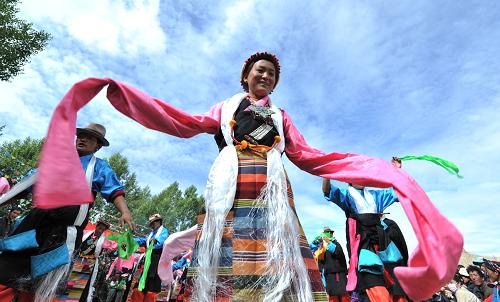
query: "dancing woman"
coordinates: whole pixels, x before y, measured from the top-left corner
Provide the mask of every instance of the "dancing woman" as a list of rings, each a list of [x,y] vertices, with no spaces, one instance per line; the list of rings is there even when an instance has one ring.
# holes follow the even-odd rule
[[[416,182],[404,172],[379,159],[354,154],[324,153],[308,145],[285,111],[277,107],[269,96],[279,81],[280,67],[278,60],[273,54],[255,53],[245,62],[240,79],[245,91],[215,105],[205,114],[191,115],[126,85],[110,79],[88,79],[74,85],[55,110],[41,157],[40,178],[35,195],[36,206],[51,207],[63,204],[90,202],[91,196],[76,185],[84,182],[84,175],[72,168],[77,165],[77,157],[60,142],[70,140],[74,132],[77,111],[92,99],[104,86],[109,85],[107,97],[115,108],[146,127],[179,137],[187,138],[202,133],[214,134],[220,151],[209,173],[205,195],[206,214],[201,221],[195,252],[194,267],[190,276],[190,301],[231,301],[244,300],[250,295],[253,300],[278,301],[283,299],[303,301],[327,301],[318,271],[304,236],[294,208],[293,197],[282,162],[283,153],[300,169],[318,176],[373,187],[393,187],[415,231],[419,244],[406,268],[397,268],[396,274],[408,295],[415,300],[424,300],[452,277],[462,249],[462,237],[454,226],[439,213]],[[64,158],[67,163],[64,167],[54,163],[54,158]],[[67,185],[64,191],[51,185],[59,181]],[[446,241],[446,252],[441,248]]]

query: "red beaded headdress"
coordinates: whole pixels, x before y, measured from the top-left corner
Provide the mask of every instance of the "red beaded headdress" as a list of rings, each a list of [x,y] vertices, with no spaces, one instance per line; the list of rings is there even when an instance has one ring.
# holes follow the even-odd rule
[[[249,57],[245,62],[243,66],[240,78],[240,82],[243,88],[247,93],[248,91],[248,84],[244,82],[244,78],[247,74],[249,71],[249,67],[251,64],[256,62],[260,60],[265,60],[269,61],[274,64],[275,70],[275,84],[273,88],[278,84],[280,73],[280,66],[278,58],[273,54],[266,52],[257,52]]]

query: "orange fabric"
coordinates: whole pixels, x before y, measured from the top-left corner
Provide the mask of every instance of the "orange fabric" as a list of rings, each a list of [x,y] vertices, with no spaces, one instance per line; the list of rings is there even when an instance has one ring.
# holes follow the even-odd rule
[[[351,301],[351,297],[348,295],[340,295],[342,296],[329,296],[329,302],[349,302]],[[340,297],[340,300],[339,298]]]
[[[144,294],[141,292],[136,288],[133,291],[132,296],[131,294],[130,302],[143,302],[144,300]]]
[[[316,262],[324,260],[324,254],[326,253],[326,249],[325,242],[323,242],[319,248],[318,248],[314,254],[314,258],[316,261]]]
[[[259,182],[263,182],[265,183],[267,179],[267,175],[265,174],[240,174],[236,177],[238,178],[238,182],[255,182],[255,181]]]
[[[393,298],[393,302],[408,302],[406,298],[407,297],[396,295],[394,295]]]
[[[385,286],[376,286],[366,289],[366,292],[369,298],[370,302],[392,302],[391,296]]]
[[[144,302],[156,302],[156,293],[151,292],[147,292],[144,296]]]
[[[258,252],[266,252],[266,245],[267,241],[265,240],[258,240],[238,239],[233,239],[233,250],[240,251],[246,251],[248,250]]]

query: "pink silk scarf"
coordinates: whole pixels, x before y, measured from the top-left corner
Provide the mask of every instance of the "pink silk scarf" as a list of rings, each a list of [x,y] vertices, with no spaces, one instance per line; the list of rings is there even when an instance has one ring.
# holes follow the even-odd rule
[[[402,287],[412,300],[419,301],[429,297],[452,278],[463,248],[463,237],[453,224],[439,212],[416,182],[403,169],[397,169],[384,160],[355,154],[330,153],[326,154],[309,146],[303,136],[296,128],[287,114],[283,110],[283,124],[286,141],[285,152],[290,160],[302,170],[318,176],[366,186],[384,188],[393,187],[418,239],[419,244],[410,258],[408,267],[397,267],[395,272]],[[134,88],[108,78],[102,79],[90,78],[75,84],[64,97],[54,111],[42,152],[39,167],[39,175],[35,191],[35,206],[41,208],[51,208],[92,202],[93,198],[87,184],[74,144],[77,112],[108,84],[107,98],[117,110],[146,127],[178,137],[188,138],[201,133],[215,134],[219,130],[222,102],[213,106],[207,114],[191,115],[157,99],[153,98]]]
[[[7,179],[3,177],[0,177],[0,195],[5,194],[10,188],[10,187],[9,183]]]
[[[195,225],[189,229],[184,231],[174,233],[168,237],[164,243],[162,252],[160,260],[158,266],[158,274],[163,284],[171,284],[173,280],[172,263],[172,259],[178,255],[194,247],[197,233],[197,226]]]
[[[346,291],[354,291],[356,287],[357,283],[357,275],[356,270],[358,266],[358,252],[360,241],[360,236],[357,232],[356,225],[356,221],[352,218],[348,218],[349,231],[350,247],[351,255],[349,260],[348,281],[346,287]]]

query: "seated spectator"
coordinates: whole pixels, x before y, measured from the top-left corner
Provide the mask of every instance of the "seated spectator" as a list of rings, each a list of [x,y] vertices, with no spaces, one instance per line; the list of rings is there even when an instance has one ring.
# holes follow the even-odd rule
[[[454,277],[452,281],[448,284],[448,288],[453,292],[456,302],[480,302],[479,298],[468,290],[466,286],[464,285],[463,280],[463,276],[461,275],[457,272]]]
[[[467,266],[467,271],[469,274],[472,283],[468,287],[469,291],[470,291],[474,294],[482,301],[488,297],[492,294],[492,288],[488,287],[484,279],[484,274],[479,267],[473,265]]]
[[[484,277],[484,281],[487,283],[491,282],[489,280],[488,274],[487,276],[486,272],[486,269],[484,263],[484,259],[481,257],[474,259],[472,263],[480,268],[483,273]]]
[[[12,234],[19,224],[20,220],[18,218],[21,214],[22,210],[18,207],[14,207],[10,209],[8,214],[4,217],[0,218],[0,239],[3,238],[10,236]]]
[[[462,280],[462,284],[466,286],[468,288],[471,284],[471,282],[469,274],[464,266],[459,266],[458,273],[461,276]]]

